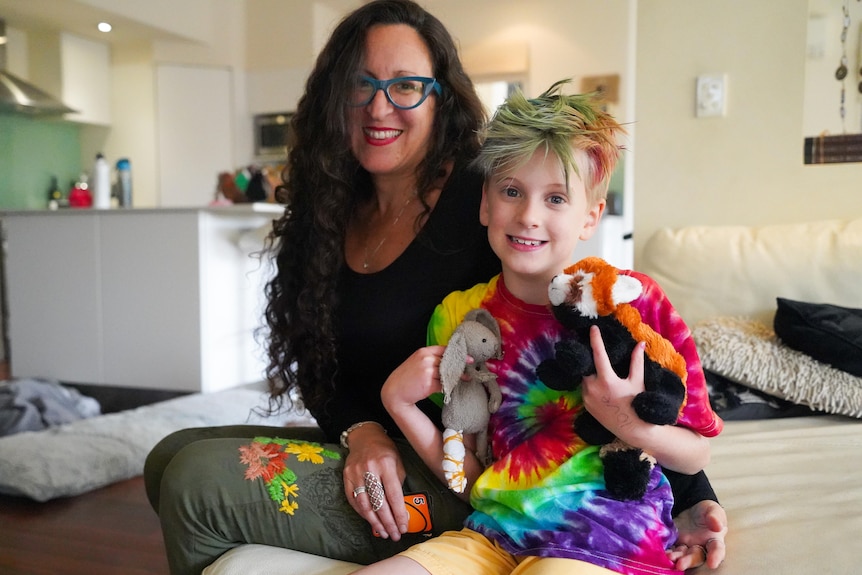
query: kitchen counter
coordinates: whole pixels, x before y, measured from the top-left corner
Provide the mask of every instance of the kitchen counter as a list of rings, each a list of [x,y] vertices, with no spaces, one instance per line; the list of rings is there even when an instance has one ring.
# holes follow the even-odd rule
[[[257,256],[274,219],[284,210],[284,206],[263,203],[193,208],[124,209],[80,209],[9,211],[0,213],[6,244],[5,262],[9,358],[13,377],[43,377],[74,383],[183,391],[214,391],[262,380],[266,357],[253,334],[262,323],[263,287],[269,276],[269,264]]]
[[[0,210],[0,218],[7,215],[22,216],[42,216],[46,215],[67,216],[77,216],[97,214],[102,215],[122,215],[155,213],[159,214],[176,213],[205,212],[220,215],[229,215],[273,214],[277,215],[282,214],[286,206],[279,204],[260,202],[242,204],[189,207],[141,208],[118,208],[106,209],[84,208],[66,208],[55,210]]]

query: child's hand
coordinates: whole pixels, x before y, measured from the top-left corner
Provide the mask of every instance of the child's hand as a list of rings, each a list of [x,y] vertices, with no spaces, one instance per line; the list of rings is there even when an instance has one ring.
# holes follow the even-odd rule
[[[641,448],[655,458],[662,467],[686,474],[694,474],[707,466],[710,456],[709,442],[705,437],[688,428],[671,425],[655,425],[644,422],[632,409],[632,398],[644,390],[644,344],[639,342],[632,354],[628,379],[619,378],[612,369],[598,327],[591,327],[590,340],[597,372],[595,376],[585,377],[583,381],[583,397],[585,408],[605,427],[618,438],[632,446]]]
[[[441,391],[439,368],[445,346],[428,346],[417,350],[398,367],[392,373],[386,381],[381,391],[381,397],[384,407],[392,414],[402,408],[412,406],[426,398],[433,393]]]
[[[637,446],[637,430],[645,424],[632,409],[632,398],[644,390],[644,344],[640,343],[636,346],[631,358],[629,377],[625,379],[618,377],[611,366],[599,329],[594,325],[590,331],[590,341],[597,373],[593,376],[584,377],[582,387],[583,400],[586,409],[605,427],[616,436],[630,444]]]

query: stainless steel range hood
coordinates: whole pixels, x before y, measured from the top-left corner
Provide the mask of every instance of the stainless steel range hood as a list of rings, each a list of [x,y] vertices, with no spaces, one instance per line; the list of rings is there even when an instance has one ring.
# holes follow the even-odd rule
[[[36,116],[43,116],[60,115],[76,111],[42,90],[6,71],[6,48],[7,38],[5,21],[0,18],[0,113],[18,113]]]

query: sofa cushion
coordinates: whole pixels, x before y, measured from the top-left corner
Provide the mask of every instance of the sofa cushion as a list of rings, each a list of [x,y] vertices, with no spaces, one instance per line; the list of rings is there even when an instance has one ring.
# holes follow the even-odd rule
[[[710,370],[740,384],[819,411],[862,418],[862,379],[818,361],[781,343],[771,328],[756,320],[737,317],[721,317],[697,323],[692,330],[704,369]]]
[[[292,575],[346,575],[359,569],[361,565],[309,554],[298,551],[271,546],[255,544],[243,544],[225,553],[203,571],[201,575],[267,575],[271,574]]]
[[[862,309],[849,308],[840,306],[796,301],[777,297],[777,309],[774,321],[774,331],[783,343],[791,348],[804,353],[819,361],[862,378]]]
[[[675,230],[665,229],[657,231],[648,241],[635,267],[657,281],[681,316],[690,326],[702,320],[718,316],[748,316],[771,325],[775,310],[775,297],[806,301],[823,301],[842,306],[861,307],[862,263],[862,218],[753,227],[745,226],[693,226]]]

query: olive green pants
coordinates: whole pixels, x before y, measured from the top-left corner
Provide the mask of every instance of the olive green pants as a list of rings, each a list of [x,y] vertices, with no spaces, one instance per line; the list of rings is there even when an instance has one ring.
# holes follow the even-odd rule
[[[148,497],[159,516],[172,575],[197,575],[223,553],[246,542],[283,547],[336,559],[366,564],[392,555],[426,538],[421,534],[405,535],[398,543],[374,537],[367,522],[352,509],[344,495],[342,472],[346,453],[339,445],[318,443],[323,436],[317,429],[246,426],[186,429],[168,436],[153,449],[145,463],[145,479]],[[471,508],[441,484],[404,440],[396,441],[407,473],[404,492],[425,492],[428,496],[434,535],[450,529],[460,529]]]

